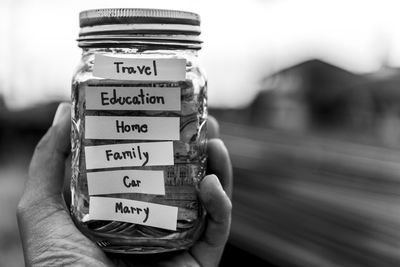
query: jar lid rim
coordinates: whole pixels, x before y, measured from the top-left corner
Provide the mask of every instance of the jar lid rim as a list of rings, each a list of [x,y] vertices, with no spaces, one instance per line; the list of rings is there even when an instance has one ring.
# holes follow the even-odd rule
[[[199,26],[200,24],[200,17],[198,14],[191,12],[177,10],[159,9],[135,8],[108,8],[104,9],[92,9],[83,11],[79,13],[80,27],[87,27],[99,25],[122,24],[149,24],[156,23],[175,24],[179,24]]]

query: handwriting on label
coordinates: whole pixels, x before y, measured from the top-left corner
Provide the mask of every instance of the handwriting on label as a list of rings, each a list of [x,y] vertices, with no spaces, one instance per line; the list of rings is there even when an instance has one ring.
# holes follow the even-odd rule
[[[147,140],[180,140],[180,117],[138,117],[116,116],[85,116],[85,139],[104,139]]]
[[[97,195],[119,193],[136,193],[165,195],[164,176],[164,171],[148,170],[119,170],[117,171],[91,172],[87,172],[87,178],[89,195]]]
[[[86,109],[91,110],[154,110],[177,111],[181,109],[181,95],[179,87],[114,87],[88,86],[85,88],[86,96]]]
[[[148,142],[146,143],[137,143],[117,144],[111,145],[89,146],[85,147],[86,170],[102,168],[122,167],[145,166],[160,166],[173,165],[174,163],[173,142]]]
[[[176,230],[178,210],[178,208],[176,207],[156,204],[139,201],[115,198],[101,197],[90,197],[89,208],[89,220],[107,220],[127,222],[156,227],[171,230]]]
[[[139,63],[137,61],[133,64],[127,66],[126,62],[120,61],[121,62],[115,61],[113,63],[115,66],[115,72],[118,73],[123,73],[134,74],[152,76],[150,75],[157,76],[157,65],[155,59],[151,61],[152,64],[134,65]]]
[[[152,81],[178,81],[185,80],[186,70],[186,59],[168,58],[155,58],[157,59],[148,58],[115,57],[107,55],[95,55],[93,71],[93,75],[100,78],[123,80]]]

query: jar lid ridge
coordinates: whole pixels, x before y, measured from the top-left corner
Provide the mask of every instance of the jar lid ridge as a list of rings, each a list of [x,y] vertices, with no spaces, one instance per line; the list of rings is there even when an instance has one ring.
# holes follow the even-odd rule
[[[80,20],[80,27],[111,24],[150,23],[157,23],[178,24],[193,25],[200,26],[200,17],[198,14],[191,12],[175,10],[159,9],[150,9],[128,8],[109,8],[107,9],[95,9],[82,11],[79,16]]]
[[[79,15],[80,24],[79,43],[79,47],[96,46],[103,44],[117,44],[121,45],[128,44],[161,44],[200,49],[202,41],[198,38],[201,32],[200,27],[200,17],[197,13],[176,10],[158,9],[120,8],[108,8],[106,9],[95,9],[82,11]]]

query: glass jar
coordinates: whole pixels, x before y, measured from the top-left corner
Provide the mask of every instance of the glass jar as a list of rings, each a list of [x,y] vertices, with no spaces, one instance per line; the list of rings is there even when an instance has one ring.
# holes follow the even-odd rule
[[[101,9],[81,12],[79,45],[83,50],[81,61],[73,77],[72,86],[72,132],[71,136],[72,150],[71,212],[74,222],[83,233],[107,252],[124,253],[155,253],[187,249],[198,239],[204,227],[205,212],[197,197],[198,184],[206,174],[206,155],[207,84],[205,76],[199,66],[197,52],[201,48],[200,33],[200,19],[197,14],[179,11],[147,9]]]

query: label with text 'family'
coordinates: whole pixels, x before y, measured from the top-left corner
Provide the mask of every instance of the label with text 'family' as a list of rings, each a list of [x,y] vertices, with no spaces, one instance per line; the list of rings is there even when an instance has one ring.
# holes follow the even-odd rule
[[[105,220],[126,222],[172,230],[176,230],[177,222],[178,208],[176,207],[157,204],[139,201],[115,198],[103,197],[90,197],[89,208],[89,216],[88,220]]]
[[[180,117],[139,117],[117,116],[85,116],[85,139],[107,139],[116,140],[120,139],[129,140],[180,140]]]
[[[87,172],[87,178],[89,195],[97,195],[119,193],[139,193],[148,194],[165,195],[164,176],[164,172],[155,170],[119,170],[117,171],[91,172]]]
[[[156,142],[136,143],[116,144],[110,145],[88,146],[85,147],[86,170],[103,168],[124,167],[149,166],[166,166],[174,164],[174,159],[173,142]]]
[[[179,87],[113,87],[109,86],[105,87],[101,86],[85,86],[86,104],[86,110],[153,110],[178,111],[181,109],[181,93]]]
[[[107,55],[101,55],[97,54],[95,57],[93,71],[93,76],[101,78],[121,80],[152,81],[180,81],[185,80],[186,72],[186,59],[170,58],[142,58],[122,57],[118,57]]]

